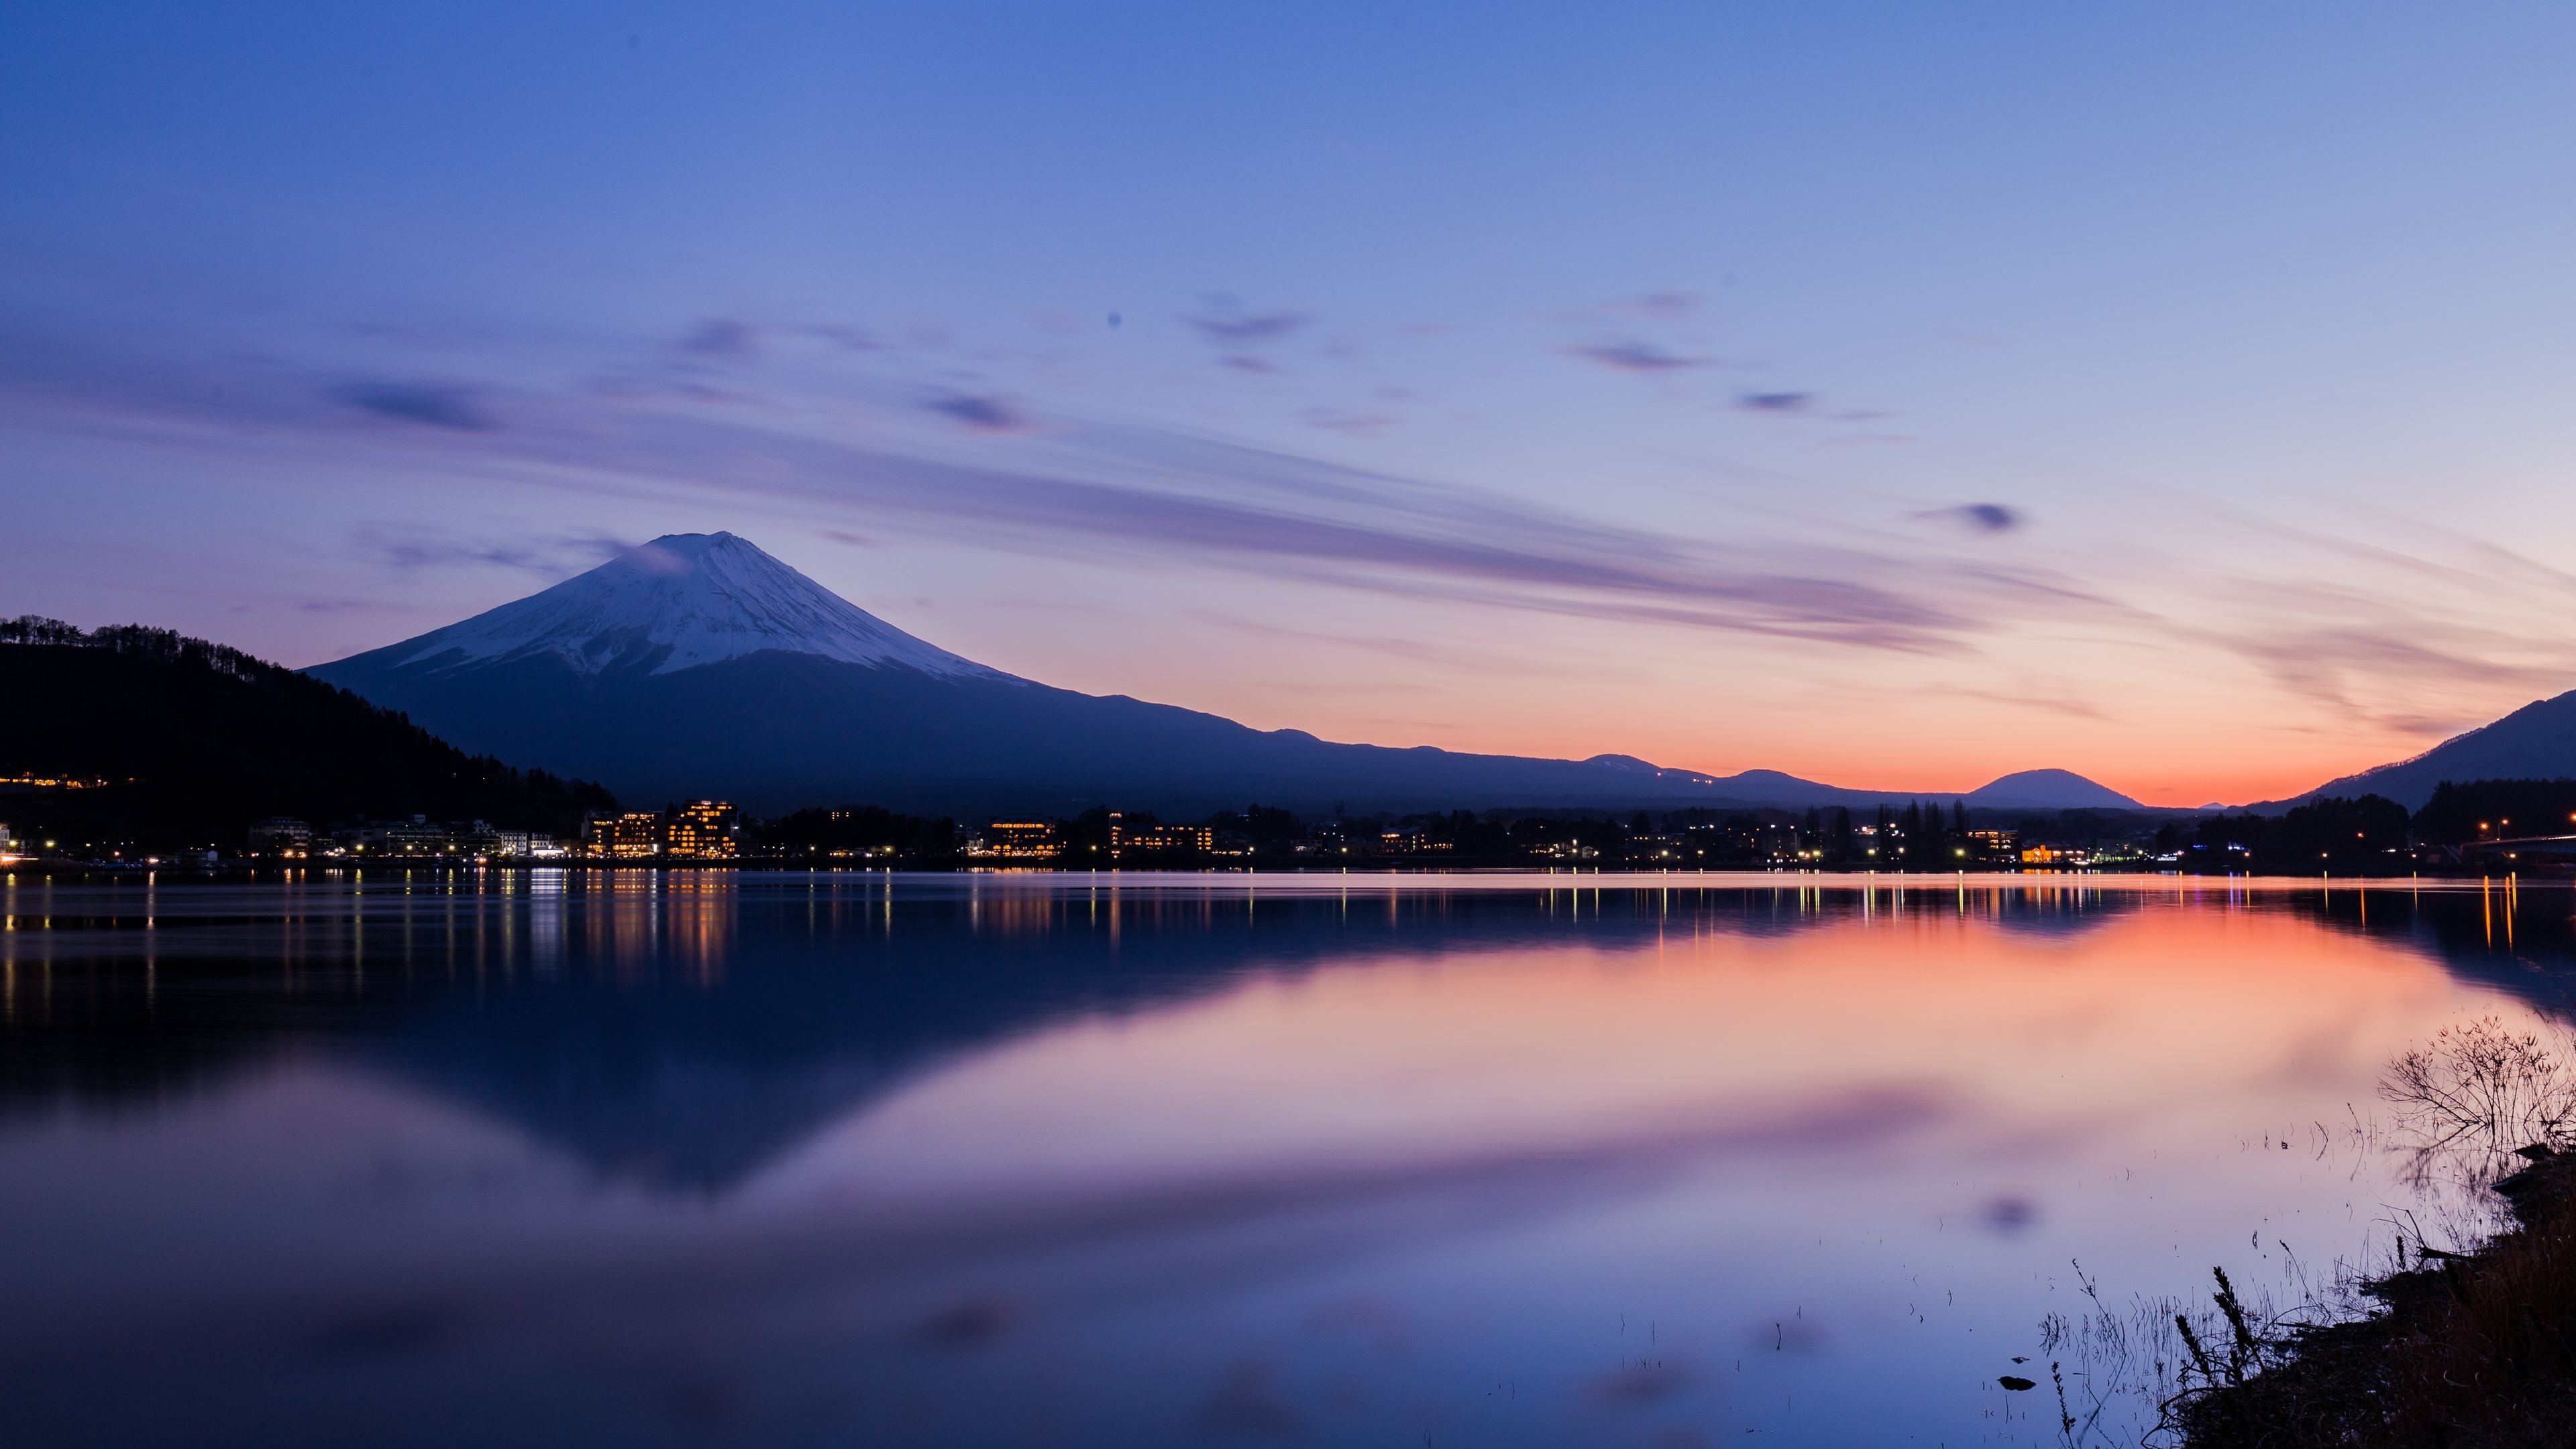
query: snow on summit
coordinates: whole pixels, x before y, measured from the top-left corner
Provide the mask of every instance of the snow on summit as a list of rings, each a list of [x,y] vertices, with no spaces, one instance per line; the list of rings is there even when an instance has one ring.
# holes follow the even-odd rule
[[[1009,677],[937,648],[870,615],[738,536],[719,533],[666,535],[539,593],[407,641],[397,665],[428,664],[450,667],[557,654],[584,675],[662,655],[651,673],[662,674],[774,649],[866,665],[894,664],[941,676]]]

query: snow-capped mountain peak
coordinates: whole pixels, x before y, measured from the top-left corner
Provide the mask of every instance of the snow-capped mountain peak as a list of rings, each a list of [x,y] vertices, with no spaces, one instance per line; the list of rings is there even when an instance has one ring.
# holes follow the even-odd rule
[[[721,532],[666,535],[551,588],[398,645],[397,665],[457,667],[555,654],[585,676],[653,659],[652,674],[664,674],[764,651],[807,654],[849,663],[908,667],[931,675],[1010,678],[901,631],[841,598],[742,538]]]

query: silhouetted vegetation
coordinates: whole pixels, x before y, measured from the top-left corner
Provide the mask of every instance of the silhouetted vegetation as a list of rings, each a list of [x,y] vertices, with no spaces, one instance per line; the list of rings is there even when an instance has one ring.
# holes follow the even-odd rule
[[[2576,779],[2494,779],[2442,783],[2412,821],[2417,837],[2425,842],[2456,844],[2487,838],[2540,836],[2576,833]]]
[[[2246,813],[2203,816],[2190,824],[2188,836],[2178,824],[2158,833],[2160,846],[2171,840],[2179,869],[2195,872],[2302,874],[2329,872],[2344,874],[2391,873],[2411,868],[2409,817],[2402,805],[2375,794],[2351,799],[2331,797],[2300,806],[2277,818]]]
[[[956,823],[946,818],[932,819],[896,813],[874,806],[851,806],[799,810],[781,819],[756,826],[751,833],[752,854],[768,860],[820,864],[866,864],[912,868],[949,868],[964,862],[964,843]]]
[[[250,821],[289,815],[325,828],[334,821],[425,816],[441,820],[483,820],[498,828],[576,835],[584,812],[616,807],[603,788],[466,754],[407,721],[332,686],[224,646],[138,625],[89,631],[32,615],[0,626],[0,776],[79,780],[84,787],[22,787],[0,799],[0,813],[22,837],[155,848],[210,843],[237,848]]]
[[[2517,1225],[2467,1254],[2400,1239],[2396,1271],[2359,1286],[2385,1310],[2363,1319],[2278,1331],[2231,1316],[2236,1346],[2191,1344],[2198,1378],[2172,1405],[2172,1423],[2194,1449],[2237,1449],[2241,1446],[2348,1446],[2352,1449],[2537,1449],[2568,1444],[2576,1407],[2576,1165],[2568,1129],[2576,1101],[2565,1042],[2547,1043],[2489,1019],[2451,1030],[2393,1064],[2381,1087],[2424,1161],[2457,1160],[2476,1190],[2492,1190],[2507,1201]]]

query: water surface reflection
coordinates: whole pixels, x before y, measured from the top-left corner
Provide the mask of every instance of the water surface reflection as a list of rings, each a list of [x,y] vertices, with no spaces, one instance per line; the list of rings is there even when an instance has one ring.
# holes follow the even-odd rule
[[[2055,1413],[1992,1386],[2076,1291],[2071,1259],[2118,1295],[2194,1292],[2214,1261],[2253,1283],[2361,1249],[2403,1188],[2350,1132],[2391,1054],[2468,1014],[2555,1012],[2567,981],[2568,891],[2014,879],[1857,890],[1799,877],[949,877],[374,873],[245,887],[13,882],[0,895],[0,1264],[16,1291],[0,1310],[7,1411],[36,1441],[805,1443],[1546,1442],[2056,1442]]]

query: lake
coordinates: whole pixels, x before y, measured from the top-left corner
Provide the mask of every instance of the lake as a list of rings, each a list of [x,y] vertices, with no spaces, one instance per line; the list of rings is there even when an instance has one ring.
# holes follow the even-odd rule
[[[2283,1306],[2389,1248],[2393,1231],[2465,1232],[2480,1205],[2455,1187],[2412,1182],[2375,1090],[2393,1055],[2478,1016],[2555,1031],[2574,972],[2566,887],[2035,876],[1912,881],[1788,875],[1045,876],[369,870],[251,884],[8,878],[0,908],[0,1423],[23,1444],[1604,1445],[2061,1444],[2059,1384],[2083,1442],[2132,1442],[2151,1419],[2165,1299],[2206,1305],[2213,1265]]]

